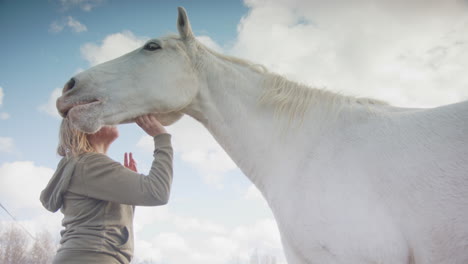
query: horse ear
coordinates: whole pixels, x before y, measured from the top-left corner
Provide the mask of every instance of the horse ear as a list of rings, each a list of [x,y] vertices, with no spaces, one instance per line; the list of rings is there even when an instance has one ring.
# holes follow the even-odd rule
[[[183,40],[184,39],[189,39],[194,37],[193,34],[191,27],[190,22],[187,15],[186,10],[182,7],[178,7],[178,16],[177,25],[179,33]]]

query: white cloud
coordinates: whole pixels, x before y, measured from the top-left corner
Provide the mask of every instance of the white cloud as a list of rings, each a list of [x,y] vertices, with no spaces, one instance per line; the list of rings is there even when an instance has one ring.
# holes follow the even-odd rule
[[[157,263],[161,262],[162,257],[161,254],[161,249],[154,247],[153,243],[149,241],[136,239],[135,242],[135,248],[134,257],[132,261],[132,263],[139,263],[143,262],[152,263]]]
[[[248,226],[241,226],[234,229],[231,234],[232,241],[235,241],[238,246],[237,255],[242,256],[246,261],[251,255],[253,250],[257,250],[263,255],[275,256],[279,260],[278,263],[286,263],[283,256],[279,232],[274,219],[264,219],[256,222],[252,225]]]
[[[135,255],[138,261],[151,260],[158,262],[165,262],[174,264],[185,263],[198,264],[196,263],[211,264],[230,263],[235,259],[243,260],[239,263],[248,263],[250,257],[256,250],[263,255],[275,256],[279,263],[285,263],[278,230],[274,219],[268,218],[255,220],[250,224],[234,226],[229,227],[222,223],[196,217],[178,214],[173,211],[173,203],[167,206],[159,207],[138,207],[135,212]],[[152,236],[147,235],[156,229],[156,234]]]
[[[153,241],[153,243],[156,247],[161,249],[161,251],[165,251],[166,253],[173,254],[181,254],[185,253],[189,251],[189,249],[184,238],[178,234],[176,233],[160,233]]]
[[[141,231],[157,222],[164,223],[170,223],[178,230],[184,232],[196,232],[214,234],[224,234],[228,232],[225,227],[221,225],[208,220],[202,220],[194,217],[186,216],[180,216],[171,212],[169,208],[171,207],[169,206],[168,206],[154,208],[152,207],[139,207],[135,214],[135,231],[137,232]]]
[[[238,226],[230,229],[222,225],[195,218],[189,218],[171,213],[168,209],[164,209],[162,214],[156,213],[154,218],[150,212],[160,211],[160,208],[137,208],[135,218],[136,228],[140,221],[145,221],[145,229],[137,228],[135,247],[135,255],[138,261],[148,260],[178,264],[189,262],[195,264],[199,263],[208,264],[231,263],[234,259],[239,260],[243,263],[248,263],[250,256],[256,252],[260,252],[260,255],[266,255],[275,257],[278,263],[285,263],[279,236],[279,232],[273,219],[264,219],[256,221],[250,225]],[[149,225],[154,226],[165,226],[167,230],[172,230],[156,234],[154,237],[141,238],[143,229],[146,233]],[[204,223],[200,225],[191,225],[190,222]],[[168,223],[175,224],[170,227],[166,227]],[[208,226],[219,226],[215,229]],[[186,222],[180,225],[176,222]],[[142,213],[141,209],[147,211]]]
[[[208,36],[197,36],[196,39],[205,45],[209,48],[217,52],[222,53],[223,51],[223,49],[212,39]]]
[[[154,145],[152,137],[150,136],[144,135],[146,136],[142,136],[137,143],[136,146],[144,150],[149,152],[154,151]]]
[[[0,152],[10,153],[13,152],[14,148],[14,142],[12,138],[8,137],[0,137]]]
[[[0,112],[0,120],[5,120],[10,118],[10,115],[8,113],[4,112]]]
[[[46,185],[53,174],[54,170],[46,167],[36,166],[32,161],[16,161],[18,162],[5,163],[0,166],[1,183],[0,188],[0,201],[8,201],[10,206],[17,209],[35,209],[44,210],[39,200],[40,193]]]
[[[76,33],[86,32],[87,31],[87,27],[79,21],[74,18],[71,16],[67,16],[67,17],[60,21],[53,21],[49,27],[49,32],[56,33],[62,32],[65,28],[69,28],[72,31]]]
[[[468,65],[468,20],[465,15],[467,11],[467,4],[457,0],[441,1],[374,1],[372,5],[367,1],[271,0],[245,0],[250,10],[238,26],[238,38],[231,53],[265,65],[271,70],[283,74],[291,79],[351,95],[375,97],[400,106],[435,106],[465,100],[468,96],[468,75],[464,73]]]
[[[256,201],[264,204],[265,207],[268,207],[267,203],[265,199],[261,193],[254,184],[251,184],[247,190],[243,198],[249,201]]]
[[[62,11],[64,11],[77,7],[83,10],[88,12],[92,10],[94,8],[103,3],[106,0],[59,0],[59,2],[61,6]]]
[[[4,112],[0,112],[0,120],[5,120],[9,118],[11,116],[8,113]],[[0,85],[0,108],[3,104],[4,94],[3,89]]]
[[[158,207],[138,207],[135,211],[135,215],[134,226],[135,232],[139,232],[149,225],[155,222],[169,222],[173,217],[172,213],[170,213],[167,206],[162,206]]]
[[[70,16],[67,17],[66,25],[72,29],[72,31],[79,33],[79,32],[83,32],[87,31],[87,27],[77,20]]]
[[[193,231],[209,233],[214,234],[222,234],[226,233],[226,230],[224,226],[215,223],[211,221],[205,220],[204,221],[193,217],[173,217],[174,222],[173,223],[179,230],[184,231]]]
[[[0,85],[0,106],[2,106],[3,102],[4,94],[3,89]]]
[[[62,31],[65,26],[65,24],[64,23],[60,23],[57,21],[53,21],[55,22],[50,23],[49,30],[49,32],[56,33],[62,32]]]
[[[64,23],[60,23],[57,21],[55,21],[51,23],[49,27],[49,32],[55,33],[59,33],[60,32],[64,29],[65,25]]]
[[[61,220],[63,215],[59,213],[51,213],[44,209],[39,200],[40,193],[46,185],[53,174],[54,170],[46,167],[36,166],[32,161],[16,161],[18,162],[4,163],[0,166],[0,201],[5,208],[15,217],[21,226],[34,236],[37,233],[45,230],[51,233],[55,239],[58,239],[61,226]],[[0,225],[5,224],[12,223],[12,219],[6,214],[0,214]]]
[[[53,117],[60,119],[61,117],[59,114],[57,109],[56,108],[56,101],[59,96],[60,98],[61,93],[61,89],[59,88],[55,88],[50,95],[48,100],[47,103],[40,105],[38,109],[39,109],[39,111],[43,112]]]
[[[89,62],[91,66],[116,58],[137,48],[143,45],[148,38],[135,36],[132,32],[128,31],[122,31],[124,32],[112,34],[105,37],[102,43],[98,44],[92,43],[88,43],[84,44],[81,48],[81,53],[84,58]]]
[[[205,182],[219,187],[224,176],[229,172],[237,168],[235,164],[232,160],[202,125],[190,117],[183,117],[181,120],[168,128],[168,132],[173,135],[173,145],[176,153],[180,155],[181,159],[195,168],[203,178]],[[136,145],[148,151],[153,151],[154,145],[152,138],[148,136],[143,136]]]
[[[82,68],[77,68],[75,71],[74,75],[76,75],[84,71],[84,69]]]

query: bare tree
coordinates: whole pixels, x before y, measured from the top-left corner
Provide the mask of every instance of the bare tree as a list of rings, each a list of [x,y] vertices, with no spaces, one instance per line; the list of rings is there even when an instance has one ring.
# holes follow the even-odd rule
[[[24,231],[15,226],[11,226],[5,229],[1,234],[0,243],[0,262],[4,264],[23,264],[27,262],[28,250],[28,238]]]
[[[51,263],[55,252],[55,249],[52,237],[49,232],[44,230],[36,235],[36,238],[33,245],[29,251],[29,263],[40,264],[47,264]]]
[[[0,225],[0,264],[47,264],[51,263],[55,252],[55,244],[50,233],[46,231],[43,231],[37,234],[35,238],[31,236],[24,230],[15,225],[5,226]]]
[[[265,254],[259,253],[258,249],[256,249],[252,251],[248,260],[237,255],[232,257],[231,258],[228,263],[231,264],[278,264],[276,256]]]
[[[5,231],[4,225],[0,224],[0,263],[3,263],[6,250],[6,244],[4,235],[3,235]]]
[[[131,262],[131,264],[158,264],[161,262],[157,262],[151,259],[143,259],[143,260],[136,258],[134,258]]]
[[[277,263],[276,256],[266,255],[259,254],[257,250],[255,250],[250,257],[250,261],[249,264],[275,264]]]

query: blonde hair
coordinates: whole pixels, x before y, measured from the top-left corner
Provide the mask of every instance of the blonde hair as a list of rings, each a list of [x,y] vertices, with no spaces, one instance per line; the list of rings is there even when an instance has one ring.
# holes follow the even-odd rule
[[[80,131],[74,127],[68,119],[69,118],[63,118],[60,126],[59,137],[59,143],[57,148],[57,152],[59,156],[66,157],[75,157],[81,154],[88,152],[95,152],[94,148],[89,141],[86,133]]]

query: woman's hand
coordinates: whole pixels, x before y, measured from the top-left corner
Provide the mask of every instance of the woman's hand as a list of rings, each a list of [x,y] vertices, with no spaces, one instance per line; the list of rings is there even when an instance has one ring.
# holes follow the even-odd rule
[[[130,151],[129,156],[126,152],[124,155],[124,166],[129,169],[135,172],[137,172],[136,164],[135,160],[134,160],[131,152]]]
[[[167,133],[166,130],[158,120],[153,115],[149,114],[141,116],[140,116],[136,118],[136,123],[149,135],[153,137],[160,134]]]

